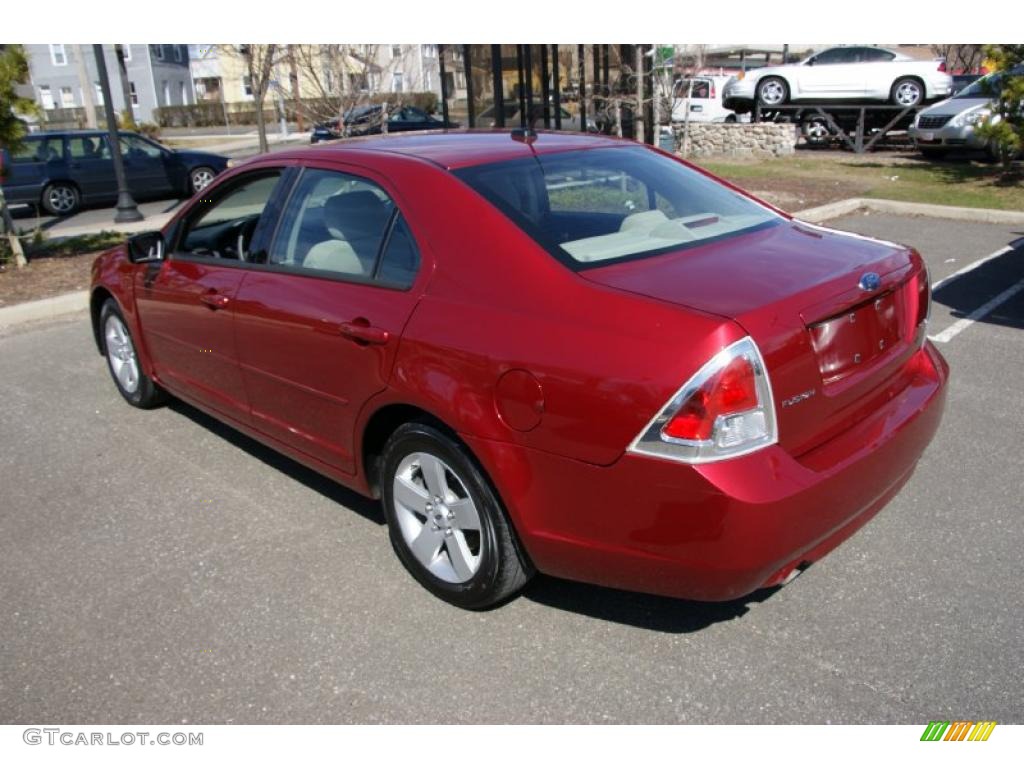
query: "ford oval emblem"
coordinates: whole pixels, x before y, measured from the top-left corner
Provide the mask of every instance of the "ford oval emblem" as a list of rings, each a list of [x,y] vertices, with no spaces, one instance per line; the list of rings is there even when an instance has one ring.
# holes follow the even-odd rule
[[[880,276],[874,272],[868,272],[861,276],[859,286],[863,291],[873,291],[878,289],[881,283]]]

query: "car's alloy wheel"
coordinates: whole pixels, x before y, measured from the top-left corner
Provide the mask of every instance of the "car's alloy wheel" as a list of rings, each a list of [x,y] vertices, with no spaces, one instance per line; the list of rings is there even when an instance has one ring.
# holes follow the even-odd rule
[[[207,187],[213,180],[216,174],[213,169],[206,167],[200,167],[191,171],[190,176],[190,181],[193,193],[198,193]]]
[[[757,98],[762,105],[773,106],[779,106],[785,103],[789,99],[788,87],[783,79],[776,77],[770,77],[762,80],[757,87]]]
[[[923,99],[924,93],[923,88],[917,80],[910,78],[904,78],[895,83],[892,90],[892,100],[895,105],[906,107],[910,107],[918,105]]]
[[[831,132],[827,122],[822,118],[811,118],[804,121],[802,125],[802,130],[804,137],[809,145],[820,146],[828,144],[831,137]]]
[[[100,328],[102,332],[103,348],[113,380],[121,395],[131,404],[140,408],[150,408],[164,401],[164,394],[148,376],[142,371],[131,334],[114,299],[109,299],[103,306],[100,316]]]
[[[47,212],[56,216],[64,216],[72,214],[78,209],[80,197],[77,188],[67,183],[54,183],[47,186],[43,193],[42,200],[42,205]]]
[[[503,510],[489,483],[465,448],[439,429],[426,424],[412,423],[401,426],[388,441],[381,462],[381,481],[383,500],[392,544],[404,566],[426,588],[443,599],[461,607],[476,609],[492,606],[517,592],[527,581],[530,571]]]

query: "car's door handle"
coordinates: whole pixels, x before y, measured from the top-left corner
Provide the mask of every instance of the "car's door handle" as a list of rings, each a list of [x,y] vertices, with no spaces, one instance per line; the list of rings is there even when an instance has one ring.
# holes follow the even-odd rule
[[[208,293],[200,296],[200,301],[210,307],[211,309],[216,310],[226,307],[230,301],[229,297],[215,293]]]
[[[345,322],[340,324],[339,328],[341,335],[358,343],[382,345],[388,343],[390,336],[389,332],[383,329],[372,326],[363,318],[358,318],[351,322]]]

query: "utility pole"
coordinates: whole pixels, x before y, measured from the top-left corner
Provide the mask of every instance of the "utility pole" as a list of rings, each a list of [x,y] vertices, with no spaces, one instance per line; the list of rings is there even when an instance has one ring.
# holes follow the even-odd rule
[[[114,223],[126,223],[140,221],[144,219],[128,189],[124,168],[109,81],[102,44],[93,44],[93,50],[102,92],[110,147],[118,189],[118,197]]]
[[[114,44],[115,51],[118,67],[125,113],[127,125],[135,125],[133,106],[131,100],[130,84],[128,78],[124,48],[122,44]]]
[[[98,116],[95,107],[93,87],[88,75],[81,44],[72,44],[72,50],[75,56],[77,73],[82,94],[83,106],[86,117],[86,127],[93,129],[98,128]]]
[[[635,45],[635,59],[636,65],[635,69],[636,83],[636,108],[634,112],[634,140],[644,144],[645,138],[643,114],[644,112],[644,74],[643,45]]]

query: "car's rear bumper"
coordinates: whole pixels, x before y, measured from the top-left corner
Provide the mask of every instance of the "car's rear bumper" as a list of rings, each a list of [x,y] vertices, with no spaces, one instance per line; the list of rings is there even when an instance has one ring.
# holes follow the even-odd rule
[[[733,460],[692,466],[627,453],[611,466],[601,467],[508,444],[465,438],[497,481],[527,552],[539,570],[552,575],[620,588],[699,600],[729,600],[783,580],[795,567],[820,558],[864,524],[899,491],[937,430],[943,413],[948,366],[933,346],[928,344],[908,362],[908,386],[868,420],[796,459],[777,445]]]

